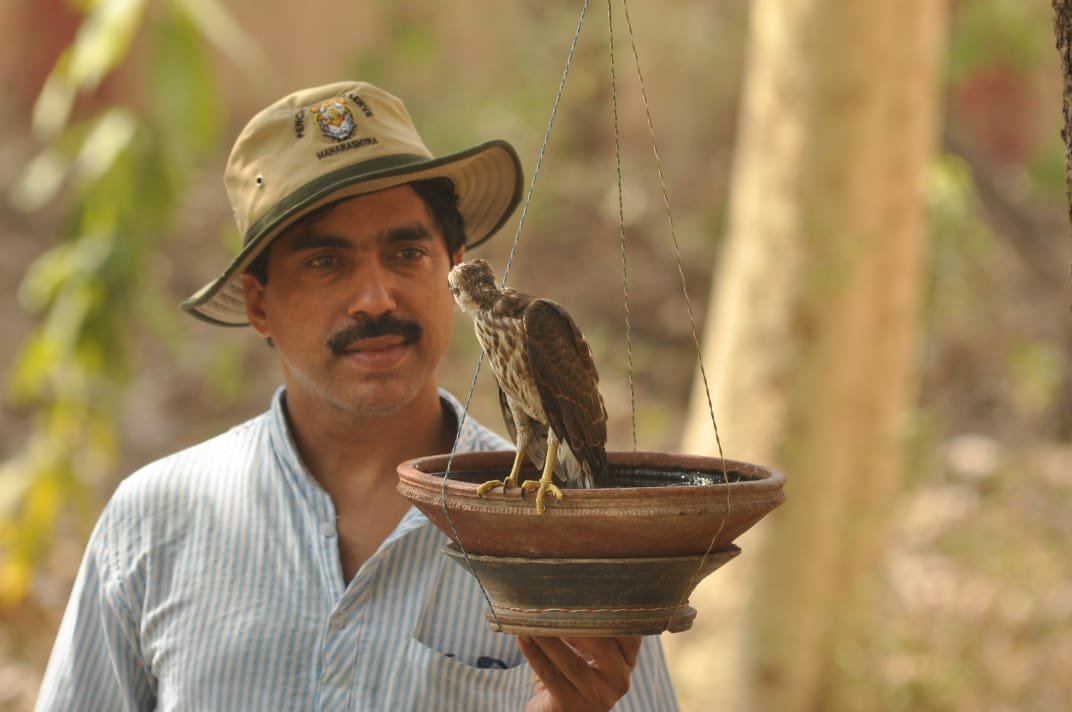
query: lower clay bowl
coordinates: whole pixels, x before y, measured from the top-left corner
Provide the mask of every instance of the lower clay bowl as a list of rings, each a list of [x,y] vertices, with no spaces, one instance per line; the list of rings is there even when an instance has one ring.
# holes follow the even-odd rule
[[[598,636],[646,635],[687,630],[698,612],[688,605],[688,598],[699,581],[741,552],[732,542],[783,501],[784,476],[774,470],[749,463],[697,456],[646,452],[609,452],[606,483],[594,489],[564,489],[561,502],[547,496],[545,513],[537,515],[533,495],[523,496],[520,488],[497,488],[478,498],[477,487],[487,480],[506,478],[513,460],[513,451],[428,456],[400,464],[398,490],[452,540],[443,552],[476,577],[492,605],[486,616],[490,629],[507,633]],[[535,469],[522,470],[522,479],[537,479]]]
[[[492,608],[484,615],[491,630],[507,633],[549,636],[583,636],[588,637],[650,635],[688,630],[698,612],[688,604],[689,596],[698,582],[741,552],[735,545],[706,555],[663,557],[579,559],[503,557],[465,554],[452,542],[444,547],[444,554],[476,576],[488,595]]]

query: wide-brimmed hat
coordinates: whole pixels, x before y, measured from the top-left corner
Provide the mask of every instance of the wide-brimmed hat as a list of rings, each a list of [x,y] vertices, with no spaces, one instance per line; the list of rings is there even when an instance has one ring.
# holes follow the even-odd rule
[[[520,162],[513,147],[500,139],[437,158],[426,148],[401,100],[369,83],[343,82],[295,92],[258,113],[238,136],[225,169],[225,183],[244,246],[221,275],[182,303],[183,310],[210,323],[237,327],[248,324],[240,276],[275,237],[304,214],[328,203],[424,179],[445,177],[453,181],[469,247],[482,243],[501,227],[520,201],[522,178]]]

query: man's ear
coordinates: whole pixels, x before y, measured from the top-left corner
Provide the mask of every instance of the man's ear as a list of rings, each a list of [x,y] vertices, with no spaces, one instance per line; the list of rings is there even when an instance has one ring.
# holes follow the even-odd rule
[[[240,274],[245,299],[247,318],[252,328],[260,335],[269,338],[271,336],[264,305],[264,286],[254,275],[247,273]]]
[[[456,266],[462,262],[464,255],[465,248],[463,244],[452,256],[452,266]]]

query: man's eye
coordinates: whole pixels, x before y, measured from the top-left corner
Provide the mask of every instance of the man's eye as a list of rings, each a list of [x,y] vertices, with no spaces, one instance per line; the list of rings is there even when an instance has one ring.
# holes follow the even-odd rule
[[[418,248],[412,247],[414,248],[402,248],[398,253],[399,257],[405,260],[410,261],[417,260],[424,256],[425,252]]]
[[[307,264],[314,268],[322,269],[334,267],[338,264],[339,260],[335,255],[327,254],[324,254],[315,256],[308,260]]]

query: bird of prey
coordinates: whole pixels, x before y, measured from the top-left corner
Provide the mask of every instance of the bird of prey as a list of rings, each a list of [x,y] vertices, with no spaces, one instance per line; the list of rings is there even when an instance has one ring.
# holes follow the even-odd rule
[[[480,496],[497,486],[516,487],[523,461],[527,455],[541,472],[540,480],[527,480],[521,484],[523,494],[536,489],[536,511],[541,514],[545,511],[544,498],[548,491],[559,501],[563,495],[552,479],[556,473],[567,487],[592,487],[600,484],[606,468],[606,410],[598,386],[598,375],[590,348],[573,319],[560,304],[497,285],[490,265],[483,259],[457,264],[448,275],[450,290],[458,306],[472,317],[476,334],[498,381],[503,418],[515,441],[516,453],[510,473],[505,480],[489,480],[477,489]]]

